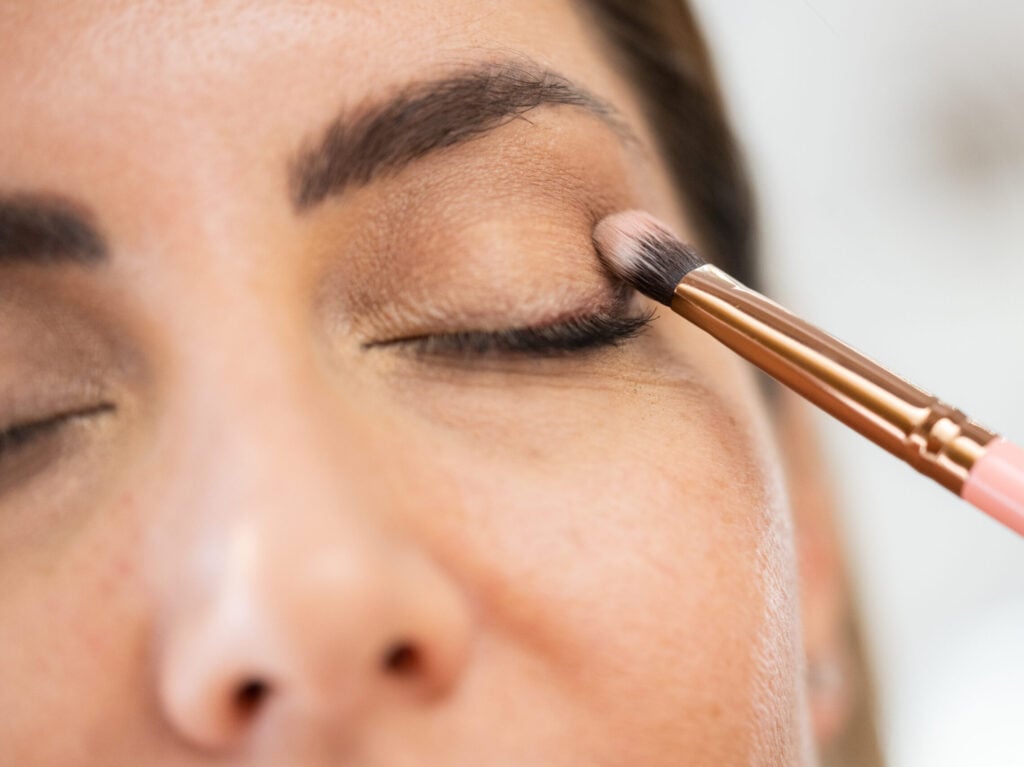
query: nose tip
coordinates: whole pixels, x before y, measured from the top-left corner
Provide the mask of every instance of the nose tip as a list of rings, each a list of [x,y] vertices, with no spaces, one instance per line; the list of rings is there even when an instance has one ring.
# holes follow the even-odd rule
[[[251,737],[263,721],[273,717],[273,709],[288,706],[290,697],[299,693],[297,679],[289,680],[286,672],[274,670],[274,664],[270,658],[231,664],[230,659],[239,660],[240,653],[227,647],[203,650],[194,646],[183,650],[177,659],[165,664],[165,676],[161,683],[161,698],[167,719],[178,735],[194,747],[209,752],[224,752],[233,750]],[[400,638],[382,649],[376,668],[370,672],[420,698],[436,695],[448,686],[442,680],[452,681],[439,664],[432,666],[420,642]],[[343,701],[337,701],[336,711],[346,708]]]
[[[244,605],[235,603],[228,611],[212,609],[198,619],[181,618],[171,625],[160,654],[159,698],[165,717],[175,732],[191,746],[208,751],[223,751],[237,744],[261,719],[275,697],[279,697],[281,684],[286,675],[280,655],[267,646],[268,637],[251,617],[242,616]]]
[[[318,578],[286,577],[275,562],[264,574],[278,579],[256,578],[250,551],[246,577],[228,576],[202,612],[172,617],[166,623],[160,657],[159,695],[165,718],[177,735],[195,748],[210,752],[233,752],[254,738],[256,732],[329,723],[330,737],[350,739],[363,718],[382,706],[427,706],[453,689],[468,649],[469,619],[462,601],[443,573],[418,557],[397,555],[379,561],[354,558],[348,567],[308,567]]]
[[[264,714],[276,692],[275,687],[268,679],[248,672],[226,673],[217,678],[212,676],[202,680],[191,678],[184,669],[176,669],[174,678],[163,681],[163,704],[167,718],[176,732],[191,745],[205,751],[218,752],[229,750],[243,740],[248,732],[252,730]]]

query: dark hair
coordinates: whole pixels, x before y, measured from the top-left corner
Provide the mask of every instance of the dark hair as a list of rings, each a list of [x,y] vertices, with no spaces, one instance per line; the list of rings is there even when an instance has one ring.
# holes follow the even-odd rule
[[[685,205],[691,214],[706,255],[743,282],[756,283],[756,228],[754,204],[741,156],[726,117],[710,57],[693,15],[682,0],[586,0],[581,6],[595,15],[599,28],[607,38],[624,71],[639,90],[648,121],[655,134],[661,152]]]

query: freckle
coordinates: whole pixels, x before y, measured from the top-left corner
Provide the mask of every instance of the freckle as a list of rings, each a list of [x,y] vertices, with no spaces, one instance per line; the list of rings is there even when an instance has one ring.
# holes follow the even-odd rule
[[[123,586],[129,582],[135,570],[134,564],[126,558],[119,558],[112,567],[111,578],[114,582],[110,584],[112,587]]]
[[[120,496],[116,505],[121,510],[126,510],[135,507],[137,502],[134,491],[130,489],[126,489]]]
[[[129,545],[124,553],[115,553],[107,546],[97,545],[93,548],[91,557],[83,557],[81,563],[76,569],[80,571],[82,577],[93,582],[92,588],[98,599],[107,602],[130,587],[135,574],[136,568],[131,556],[134,547]]]
[[[135,561],[123,556],[118,564],[118,571],[121,576],[127,576],[135,572]]]

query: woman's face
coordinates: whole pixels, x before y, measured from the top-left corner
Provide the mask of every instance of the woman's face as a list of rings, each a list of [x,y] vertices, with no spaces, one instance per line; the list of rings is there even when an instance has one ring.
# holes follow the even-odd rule
[[[0,12],[0,428],[15,427],[0,444],[0,744],[12,765],[561,765],[788,764],[800,759],[806,726],[797,673],[800,644],[788,515],[751,380],[731,355],[673,316],[660,317],[632,338],[647,309],[604,277],[589,239],[604,213],[642,206],[694,236],[654,150],[629,82],[617,75],[592,23],[566,1],[141,2],[81,1],[57,4],[9,1]]]

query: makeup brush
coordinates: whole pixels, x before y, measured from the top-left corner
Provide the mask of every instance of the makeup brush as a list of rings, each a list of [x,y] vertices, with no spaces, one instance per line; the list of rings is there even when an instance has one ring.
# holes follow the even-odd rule
[[[650,215],[636,210],[606,216],[592,234],[600,256],[611,271],[640,292],[671,308],[785,385],[880,446],[1010,528],[1024,536],[1024,451],[858,352],[796,316],[707,263]]]

